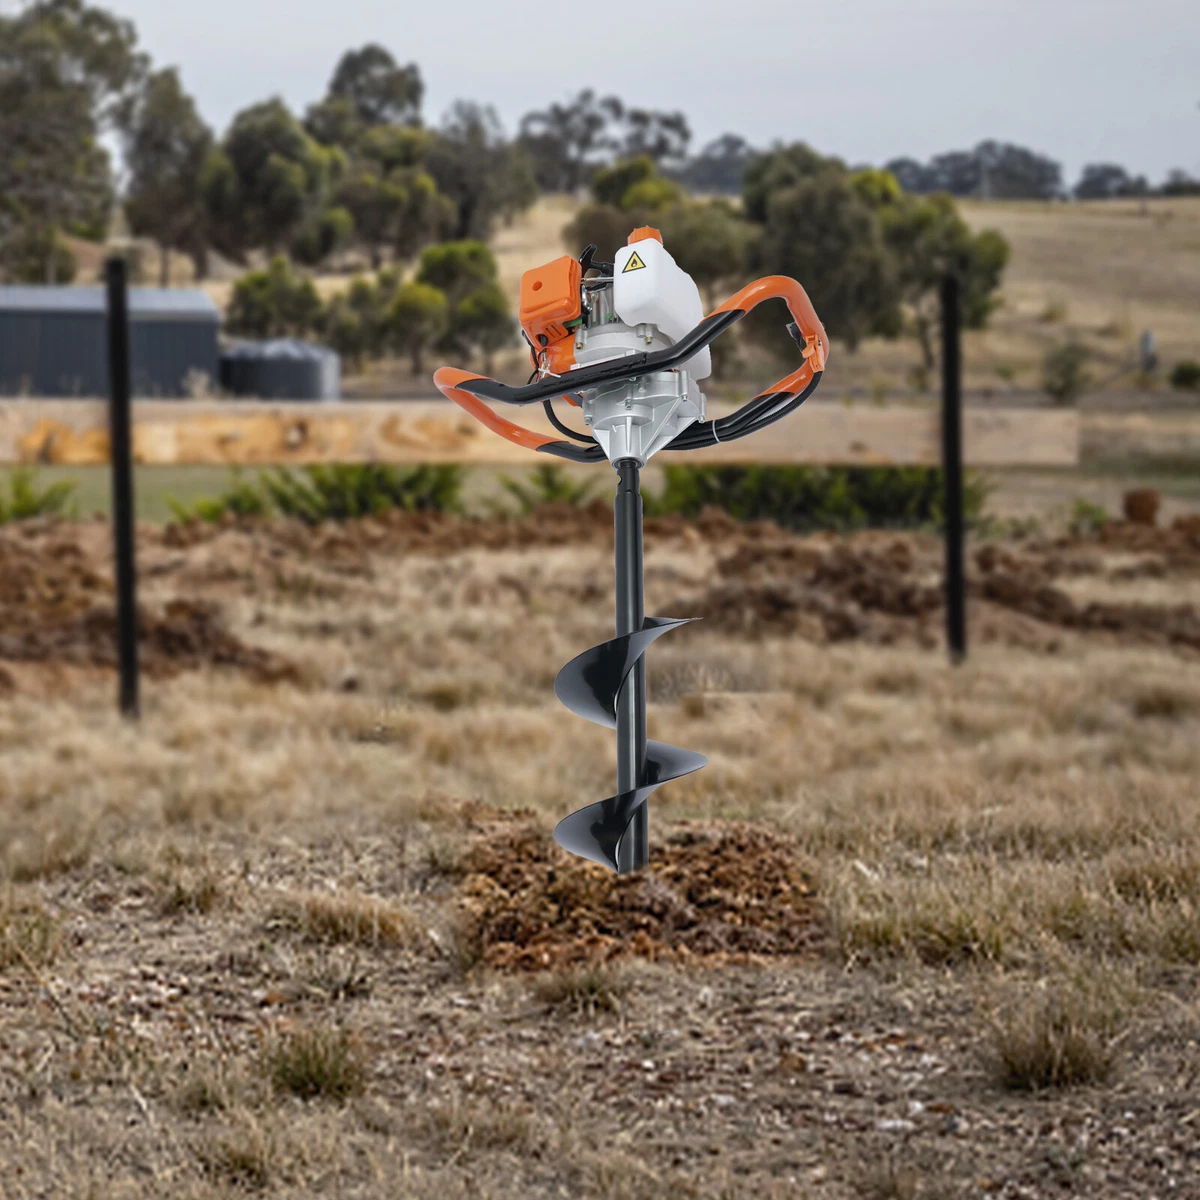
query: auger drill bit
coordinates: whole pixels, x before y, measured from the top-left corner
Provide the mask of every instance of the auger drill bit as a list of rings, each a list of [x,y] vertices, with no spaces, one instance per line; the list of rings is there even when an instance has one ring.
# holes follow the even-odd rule
[[[700,769],[709,760],[697,753],[646,739],[646,651],[650,644],[671,630],[687,623],[687,619],[644,617],[642,509],[639,464],[631,458],[616,463],[619,479],[614,508],[616,600],[616,637],[580,654],[561,669],[554,684],[557,697],[574,714],[617,731],[617,794],[576,811],[557,824],[555,841],[571,852],[613,868],[619,875],[638,870],[647,865],[649,853],[648,798],[657,786]]]
[[[688,619],[645,617],[640,469],[658,449],[698,449],[732,441],[763,429],[797,409],[818,385],[828,354],[828,339],[802,286],[787,277],[774,276],[751,283],[705,318],[696,285],[665,250],[658,230],[636,228],[610,264],[596,261],[594,245],[577,260],[566,256],[524,274],[521,285],[521,325],[530,349],[535,374],[525,386],[511,386],[458,369],[441,367],[434,376],[437,388],[493,431],[525,448],[580,463],[611,462],[619,473],[615,507],[616,636],[571,659],[556,676],[555,694],[573,713],[617,732],[617,794],[572,813],[557,824],[554,838],[567,850],[625,874],[645,867],[649,857],[648,797],[661,785],[700,769],[708,760],[696,752],[646,740],[646,652],[650,644]],[[707,421],[705,397],[696,384],[711,372],[709,343],[758,304],[773,297],[785,300],[793,321],[787,328],[802,352],[802,366],[728,416]],[[549,422],[569,441],[519,426],[494,412],[488,401],[543,405]],[[562,396],[581,409],[588,434],[562,423],[551,403]]]

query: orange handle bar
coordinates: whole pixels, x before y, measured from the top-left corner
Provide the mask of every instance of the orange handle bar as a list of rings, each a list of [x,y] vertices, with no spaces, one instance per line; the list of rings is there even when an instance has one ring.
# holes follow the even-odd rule
[[[581,461],[597,461],[596,447],[585,448],[541,434],[501,417],[486,403],[484,398],[526,405],[580,391],[584,388],[679,366],[759,304],[772,298],[784,298],[794,323],[793,333],[802,350],[803,364],[747,405],[769,396],[799,395],[812,387],[823,371],[829,355],[829,340],[804,289],[797,281],[785,276],[769,276],[748,284],[718,308],[678,342],[663,351],[641,353],[583,368],[517,388],[490,378],[456,368],[441,367],[434,374],[435,385],[445,395],[494,432],[523,447]]]

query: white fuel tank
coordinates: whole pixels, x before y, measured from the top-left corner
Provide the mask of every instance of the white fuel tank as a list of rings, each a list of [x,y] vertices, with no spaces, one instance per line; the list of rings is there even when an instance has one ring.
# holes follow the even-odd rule
[[[654,237],[647,236],[619,249],[615,256],[613,307],[617,316],[627,325],[651,324],[673,341],[677,341],[696,326],[703,318],[703,306],[697,285],[689,275],[680,268],[661,242]],[[706,347],[683,364],[683,369],[695,380],[706,379],[711,373],[710,350]]]

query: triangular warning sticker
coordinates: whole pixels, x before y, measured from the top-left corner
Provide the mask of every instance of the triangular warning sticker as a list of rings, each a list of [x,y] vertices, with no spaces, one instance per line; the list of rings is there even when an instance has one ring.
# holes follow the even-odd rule
[[[645,269],[646,265],[635,250],[622,270],[622,274],[639,269]]]

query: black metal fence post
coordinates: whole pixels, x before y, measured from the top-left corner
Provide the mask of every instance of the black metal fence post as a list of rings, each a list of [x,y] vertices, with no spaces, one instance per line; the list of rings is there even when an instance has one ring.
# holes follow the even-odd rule
[[[944,504],[947,641],[951,662],[962,662],[967,653],[966,594],[964,555],[964,519],[962,425],[961,301],[959,279],[953,272],[943,278],[941,295],[943,394],[942,419],[942,458],[945,489]]]
[[[106,264],[107,318],[110,392],[109,415],[117,616],[117,645],[119,672],[119,706],[123,716],[139,717],[139,677],[137,635],[135,533],[132,448],[130,341],[128,307],[127,264],[123,258],[113,257]]]

